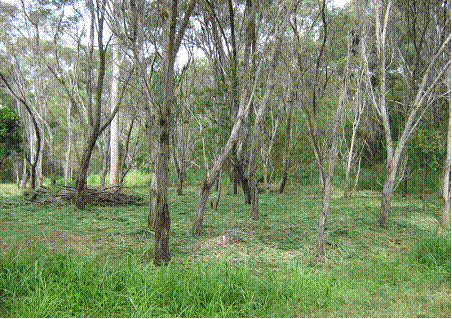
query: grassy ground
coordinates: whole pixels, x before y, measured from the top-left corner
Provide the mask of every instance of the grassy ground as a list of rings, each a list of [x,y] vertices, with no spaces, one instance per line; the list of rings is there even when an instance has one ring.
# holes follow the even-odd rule
[[[262,219],[252,222],[242,196],[233,196],[229,185],[223,185],[224,193],[217,211],[207,210],[202,237],[189,236],[200,187],[187,187],[183,196],[176,196],[174,189],[170,189],[171,233],[170,247],[173,258],[169,266],[157,269],[152,264],[153,233],[147,227],[147,206],[89,207],[82,211],[71,205],[58,204],[42,206],[25,202],[14,185],[1,185],[0,193],[0,316],[107,317],[177,316],[190,317],[283,317],[299,316],[322,317],[450,317],[450,230],[440,229],[436,217],[441,208],[440,199],[430,195],[426,205],[416,197],[394,200],[390,227],[384,230],[376,226],[379,203],[378,192],[361,191],[351,198],[341,199],[338,192],[333,199],[327,227],[327,258],[324,265],[313,264],[316,224],[321,202],[317,189],[310,187],[298,188],[292,185],[284,195],[261,194],[259,202]],[[147,189],[133,188],[137,192],[148,198]]]

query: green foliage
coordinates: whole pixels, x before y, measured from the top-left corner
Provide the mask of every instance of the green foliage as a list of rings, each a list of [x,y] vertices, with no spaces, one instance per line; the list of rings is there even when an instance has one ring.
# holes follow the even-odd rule
[[[422,128],[418,128],[413,134],[409,141],[408,152],[413,161],[423,168],[426,167],[435,170],[440,168],[443,162],[445,154],[445,141],[446,139],[437,128],[431,127],[426,127]]]
[[[17,113],[10,109],[1,105],[0,106],[0,159],[4,159],[8,157],[13,152],[19,153],[21,150],[22,137],[21,136],[21,127],[19,115]]]
[[[133,169],[126,176],[124,180],[124,185],[128,187],[145,187],[150,185],[151,179],[151,175],[147,173],[143,173],[137,170]]]

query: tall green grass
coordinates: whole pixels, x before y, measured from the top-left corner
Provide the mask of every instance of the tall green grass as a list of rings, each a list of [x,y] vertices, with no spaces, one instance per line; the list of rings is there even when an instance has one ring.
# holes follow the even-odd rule
[[[446,237],[439,236],[435,234],[429,234],[423,236],[416,240],[416,241],[412,248],[412,255],[416,262],[429,268],[437,268],[443,271],[448,274],[449,278],[451,274],[451,240],[450,236]]]
[[[293,264],[278,270],[261,264],[257,268],[252,260],[247,263],[212,262],[171,264],[167,267],[157,268],[151,265],[142,264],[138,256],[129,255],[118,263],[100,262],[92,258],[64,253],[54,255],[43,250],[32,253],[12,253],[0,258],[0,303],[1,315],[13,317],[209,317],[280,317],[305,316],[409,316],[410,312],[425,310],[433,305],[428,314],[432,316],[450,316],[450,301],[441,299],[429,304],[415,294],[405,296],[404,291],[419,291],[427,278],[435,280],[435,274],[415,265],[409,266],[400,259],[383,261],[371,260],[336,269],[308,268]],[[405,308],[412,303],[413,309]],[[412,298],[408,304],[405,298]],[[403,301],[403,308],[399,303]]]

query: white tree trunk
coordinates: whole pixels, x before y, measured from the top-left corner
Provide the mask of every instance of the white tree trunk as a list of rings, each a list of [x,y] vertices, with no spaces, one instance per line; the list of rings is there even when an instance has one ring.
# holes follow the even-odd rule
[[[120,170],[119,163],[120,165],[119,142],[119,111],[114,117],[111,123],[110,144],[110,179],[109,183],[111,187],[119,187],[120,179]],[[112,45],[113,56],[112,59],[113,65],[111,86],[110,109],[112,113],[119,101],[119,90],[120,68],[122,62],[122,58],[120,52],[119,42],[115,36]]]
[[[64,185],[66,186],[68,185],[68,181],[70,177],[70,171],[69,173],[70,165],[70,157],[72,141],[72,131],[71,110],[71,106],[72,105],[68,104],[67,109],[67,120],[68,138],[68,142],[67,149],[65,153],[64,174]]]
[[[452,122],[451,124],[452,117],[449,111],[449,121],[447,137],[447,151],[444,168],[444,173],[442,189],[442,194],[444,202],[444,207],[442,215],[441,222],[442,226],[447,226],[450,224],[451,202],[451,150],[451,128]],[[448,76],[446,81],[448,84],[449,92],[450,90],[450,67],[448,71]]]

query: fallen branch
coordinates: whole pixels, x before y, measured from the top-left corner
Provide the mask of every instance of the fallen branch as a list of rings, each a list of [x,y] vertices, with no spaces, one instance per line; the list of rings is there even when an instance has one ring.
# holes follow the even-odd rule
[[[100,206],[113,205],[144,205],[144,199],[137,195],[132,194],[128,194],[121,192],[121,189],[115,188],[106,188],[102,189],[88,188],[83,189],[85,203],[89,205],[96,205]],[[41,188],[34,190],[28,190],[24,192],[24,194],[29,202],[37,202],[44,204],[54,203],[64,201],[70,201],[75,200],[76,192],[75,187],[63,186],[55,192],[45,188]]]

